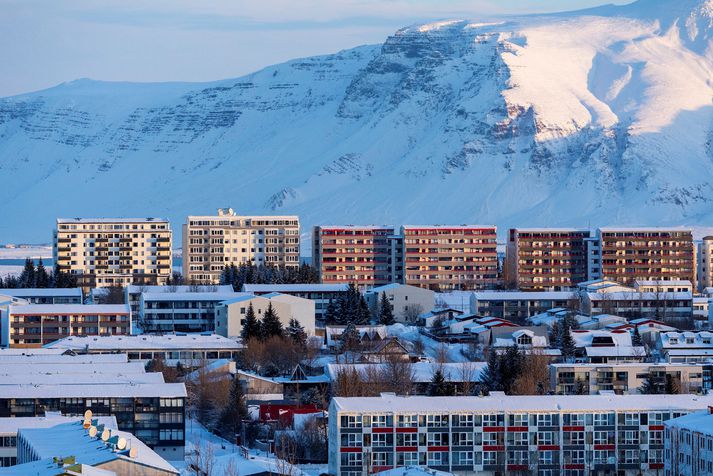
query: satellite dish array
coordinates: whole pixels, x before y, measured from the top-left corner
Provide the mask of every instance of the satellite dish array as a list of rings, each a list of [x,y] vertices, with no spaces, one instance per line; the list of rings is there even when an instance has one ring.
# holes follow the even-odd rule
[[[116,435],[112,437],[111,434],[111,430],[102,425],[98,425],[98,420],[92,420],[93,414],[91,410],[86,410],[84,414],[83,424],[83,428],[88,430],[88,435],[92,438],[96,438],[99,434],[99,438],[110,448],[115,451],[122,452],[132,458],[136,458],[138,455],[138,448],[132,447],[126,451],[128,443],[127,439]]]

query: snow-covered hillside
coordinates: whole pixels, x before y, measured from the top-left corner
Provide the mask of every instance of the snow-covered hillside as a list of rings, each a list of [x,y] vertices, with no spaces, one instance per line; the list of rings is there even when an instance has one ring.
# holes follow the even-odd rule
[[[487,223],[530,226],[632,224],[713,224],[713,49],[713,0],[642,0],[623,7],[610,6],[581,12],[479,21],[445,21],[401,29],[379,46],[363,46],[331,55],[295,60],[241,78],[206,84],[129,84],[79,80],[44,91],[0,100],[0,241],[48,241],[55,216],[168,215],[177,230],[187,214],[212,213],[218,206],[231,206],[241,213],[298,213],[306,227],[319,223]]]

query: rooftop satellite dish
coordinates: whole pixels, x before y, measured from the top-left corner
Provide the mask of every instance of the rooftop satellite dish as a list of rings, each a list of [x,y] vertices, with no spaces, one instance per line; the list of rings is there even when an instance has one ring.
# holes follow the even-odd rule
[[[101,434],[101,438],[104,442],[108,441],[111,435],[110,433],[111,433],[109,429],[105,429]]]
[[[97,428],[93,426],[92,425],[89,429],[89,436],[92,438],[96,437],[97,433]]]
[[[132,447],[131,449],[130,447],[129,456],[132,458],[136,458],[138,455],[138,448],[134,447]]]
[[[93,414],[91,410],[89,409],[87,409],[84,414],[84,418],[85,420],[89,420],[92,418]]]
[[[123,450],[125,449],[127,445],[127,441],[124,437],[120,437],[117,442],[116,446],[119,451]]]

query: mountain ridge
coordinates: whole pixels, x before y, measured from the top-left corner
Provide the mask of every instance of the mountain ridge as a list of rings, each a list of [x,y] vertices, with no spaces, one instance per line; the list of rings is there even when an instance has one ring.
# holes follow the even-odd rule
[[[641,0],[632,4],[565,14],[522,16],[476,22],[463,19],[403,27],[381,45],[362,46],[332,54],[293,60],[238,78],[199,84],[74,81],[43,91],[0,99],[0,204],[0,241],[46,241],[56,216],[167,215],[178,228],[188,214],[209,214],[220,206],[231,206],[240,213],[299,213],[305,227],[322,223],[493,223],[499,226],[622,225],[705,225],[713,221],[713,138],[711,24],[713,1]]]

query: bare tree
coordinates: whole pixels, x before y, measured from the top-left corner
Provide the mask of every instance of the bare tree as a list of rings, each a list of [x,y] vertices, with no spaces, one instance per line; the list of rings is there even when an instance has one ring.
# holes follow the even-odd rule
[[[476,386],[475,382],[478,371],[476,364],[473,362],[464,362],[460,364],[458,371],[459,375],[458,377],[461,383],[460,393],[465,396],[473,395],[475,391]]]
[[[448,355],[449,349],[447,345],[442,343],[437,347],[435,357],[437,364],[443,364],[449,361],[449,357]]]
[[[522,356],[521,371],[514,384],[511,392],[516,395],[543,395],[549,392],[550,388],[550,380],[549,357],[541,352],[534,351]]]
[[[202,442],[194,446],[194,450],[190,460],[189,469],[191,473],[197,476],[219,476],[215,474],[215,450],[214,445],[208,442]]]
[[[385,390],[401,395],[407,395],[411,394],[414,385],[415,377],[413,366],[410,362],[392,356],[386,360],[386,363],[382,365],[382,374],[381,379],[384,383]]]
[[[414,324],[418,321],[418,317],[425,312],[421,304],[415,304],[414,305],[410,305],[403,311],[402,316],[405,322],[410,324]]]

